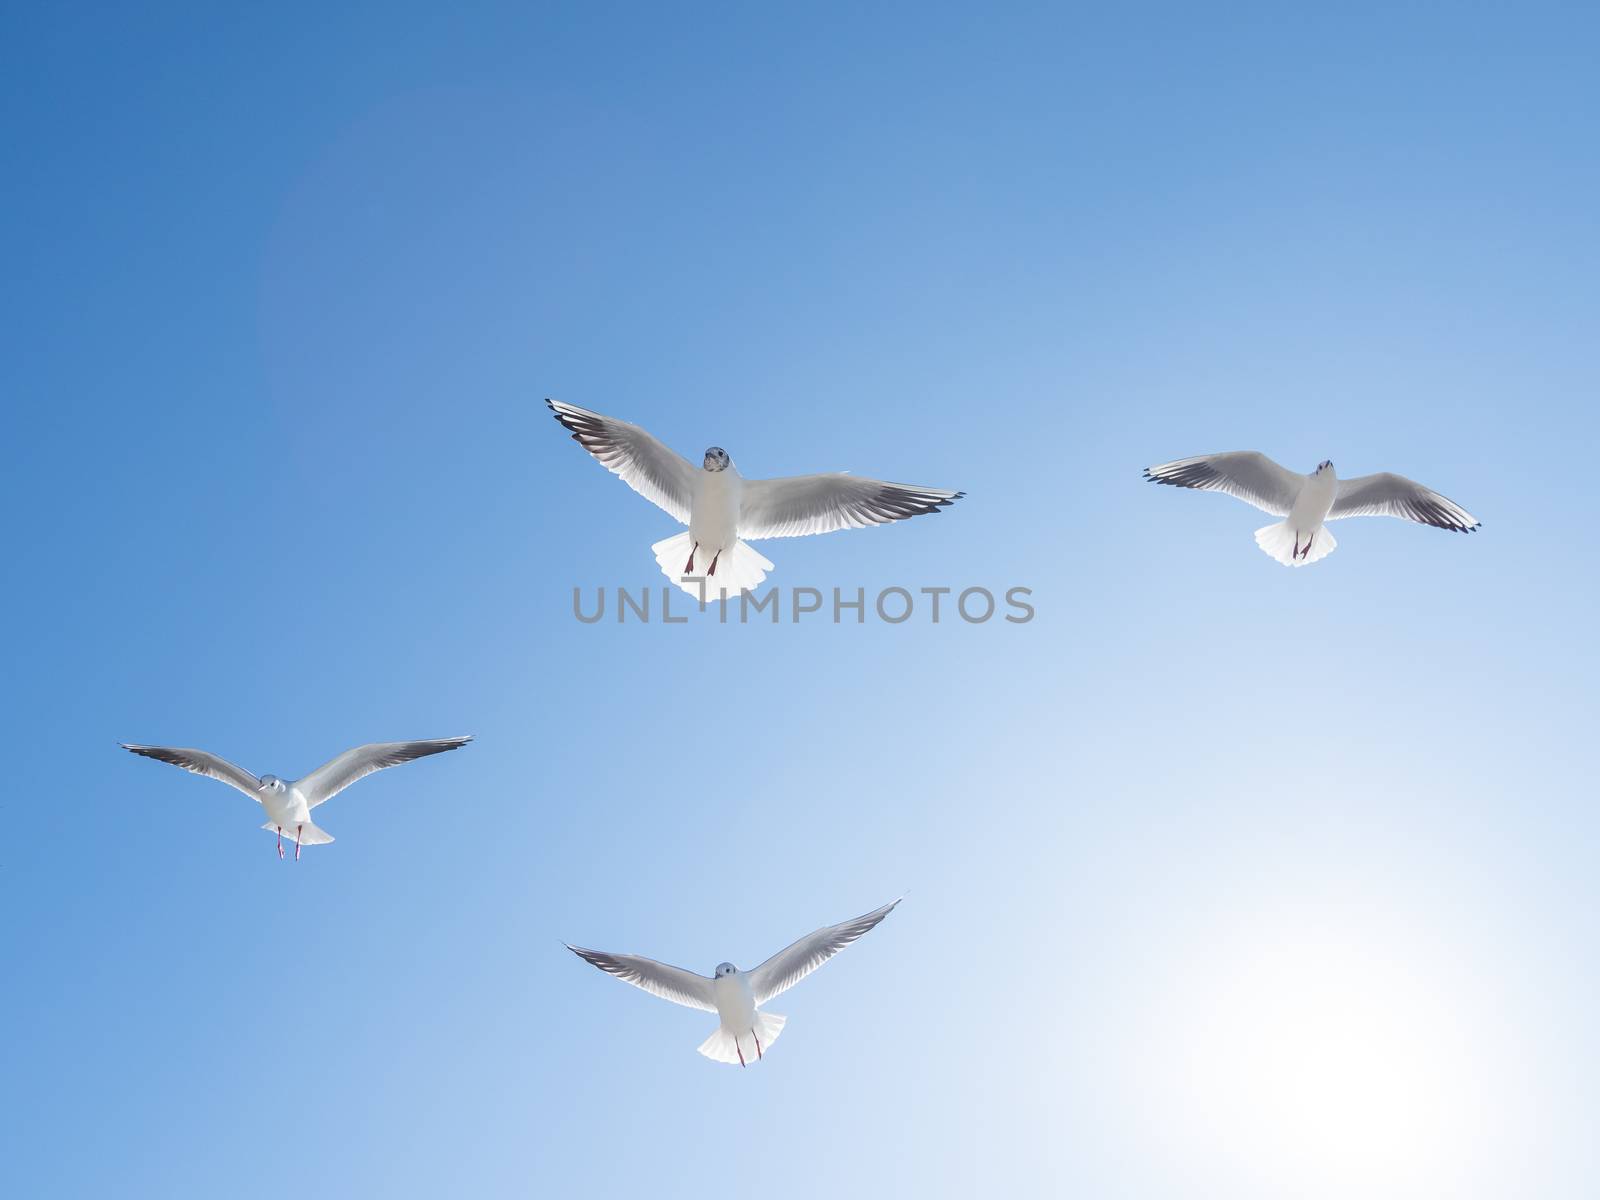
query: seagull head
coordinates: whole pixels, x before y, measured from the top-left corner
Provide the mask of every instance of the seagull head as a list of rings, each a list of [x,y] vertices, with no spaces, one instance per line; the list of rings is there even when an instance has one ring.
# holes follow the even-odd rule
[[[707,449],[704,454],[703,465],[705,470],[709,472],[717,472],[727,469],[731,464],[731,459],[725,450],[719,447],[714,446]]]
[[[733,976],[737,973],[737,969],[732,963],[724,962],[715,967],[715,978],[725,978]]]
[[[266,792],[270,791],[275,794],[280,794],[285,791],[285,785],[279,778],[273,775],[266,775],[261,778],[261,784],[257,791]]]
[[[1326,472],[1333,472],[1334,466],[1331,460],[1325,460],[1317,465],[1316,473],[1319,474]]]

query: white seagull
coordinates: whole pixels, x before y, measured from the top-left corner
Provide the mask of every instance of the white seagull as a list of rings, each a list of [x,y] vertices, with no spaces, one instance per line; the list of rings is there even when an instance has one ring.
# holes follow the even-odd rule
[[[717,1062],[746,1066],[745,1044],[759,1061],[779,1036],[787,1021],[784,1016],[760,1011],[760,1006],[788,989],[881,922],[900,903],[898,899],[856,919],[818,930],[799,940],[750,971],[742,971],[728,961],[718,965],[712,978],[640,956],[610,954],[567,944],[567,948],[601,970],[670,1002],[718,1014],[720,1027],[698,1047],[700,1053]]]
[[[309,812],[365,776],[382,769],[457,748],[473,740],[471,735],[441,739],[369,744],[345,751],[301,780],[286,781],[270,774],[258,777],[220,757],[203,750],[122,744],[124,749],[227,783],[261,804],[270,818],[261,828],[276,831],[278,856],[284,858],[283,836],[286,829],[295,831],[295,860],[299,859],[302,845],[330,844],[335,839],[311,822]]]
[[[651,546],[662,571],[690,595],[712,599],[732,597],[761,583],[774,565],[745,541],[808,535],[883,524],[941,510],[965,493],[881,481],[840,472],[768,479],[743,479],[724,448],[708,447],[699,469],[638,426],[547,398],[549,409],[580,445],[629,486],[690,529]]]
[[[1299,567],[1318,561],[1334,551],[1338,544],[1323,522],[1357,516],[1390,516],[1467,534],[1479,528],[1480,522],[1453,501],[1403,476],[1387,472],[1339,480],[1331,461],[1323,461],[1309,476],[1290,471],[1259,452],[1241,451],[1191,457],[1144,469],[1144,475],[1150,482],[1227,493],[1283,520],[1255,531],[1255,541],[1264,552],[1284,565]]]

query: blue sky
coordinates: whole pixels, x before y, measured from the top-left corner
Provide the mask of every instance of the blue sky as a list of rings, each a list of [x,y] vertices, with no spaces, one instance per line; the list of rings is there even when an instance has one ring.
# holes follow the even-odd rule
[[[1582,6],[1396,6],[711,8],[378,5],[258,11],[151,5],[10,12],[3,56],[5,497],[15,533],[6,606],[11,787],[6,788],[0,1142],[16,1194],[133,1196],[669,1194],[758,1185],[767,1195],[1587,1196],[1596,1171],[1597,821],[1589,792],[1596,569],[1582,471],[1596,438],[1596,17]],[[722,444],[750,476],[842,468],[968,492],[936,520],[764,546],[781,587],[1030,587],[1031,624],[578,625],[571,588],[660,585],[648,547],[675,527],[586,458],[548,417],[546,394],[641,422],[682,452]],[[1342,524],[1339,552],[1312,570],[1284,571],[1250,543],[1261,515],[1230,500],[1143,485],[1144,464],[1253,446],[1298,469],[1403,470],[1484,519],[1471,539],[1383,520]],[[794,937],[909,893],[881,928],[776,1005],[791,1024],[760,1070],[730,1072],[695,1055],[708,1020],[611,982],[562,950],[562,939],[709,969],[756,962]],[[350,743],[469,732],[475,746],[368,780],[323,812],[337,844],[285,865],[238,796],[117,750],[119,740],[206,746],[256,771],[299,776]]]

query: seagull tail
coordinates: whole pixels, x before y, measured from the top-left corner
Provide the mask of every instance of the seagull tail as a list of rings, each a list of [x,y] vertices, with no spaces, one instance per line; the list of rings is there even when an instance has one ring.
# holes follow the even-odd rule
[[[1306,552],[1304,537],[1291,528],[1287,520],[1263,527],[1254,533],[1255,540],[1260,549],[1278,562],[1286,566],[1298,567],[1319,561],[1337,548],[1336,539],[1324,524],[1311,534],[1311,548]],[[1297,554],[1296,543],[1304,554]]]
[[[298,840],[302,846],[322,845],[332,843],[335,839],[326,831],[307,821],[299,829]],[[280,829],[285,839],[291,841],[296,840],[296,826],[280,826],[270,820],[260,827],[276,834]]]
[[[775,565],[743,541],[736,541],[732,549],[723,551],[717,559],[715,574],[704,576],[704,598],[707,602],[736,597],[744,590],[754,590]],[[663,573],[683,590],[698,600],[702,597],[702,585],[696,577],[704,574],[710,565],[698,552],[695,558],[695,570],[693,576],[684,576],[683,571],[693,547],[688,531],[654,544],[651,548]]]
[[[720,1025],[698,1048],[699,1053],[717,1062],[740,1065],[742,1054],[745,1065],[756,1063],[779,1037],[788,1019],[781,1015],[758,1011],[754,1028],[751,1032],[737,1036]]]

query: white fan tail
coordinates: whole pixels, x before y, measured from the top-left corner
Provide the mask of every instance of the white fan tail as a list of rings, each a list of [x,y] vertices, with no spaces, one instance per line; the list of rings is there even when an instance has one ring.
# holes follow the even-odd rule
[[[293,841],[297,839],[302,846],[323,845],[332,843],[335,839],[324,830],[309,822],[299,825],[280,826],[270,820],[261,826],[264,830],[276,833],[280,831],[286,840]]]
[[[1276,561],[1286,566],[1301,567],[1321,560],[1337,548],[1337,541],[1325,525],[1319,528],[1313,533],[1311,549],[1302,556],[1296,556],[1296,540],[1301,540],[1301,550],[1305,549],[1302,540],[1286,520],[1258,529],[1254,535],[1256,543],[1262,550]]]
[[[707,601],[736,598],[741,591],[752,590],[765,580],[767,572],[774,568],[774,564],[744,542],[737,540],[731,550],[724,550],[718,558],[715,575],[705,576],[704,596]],[[663,573],[683,590],[698,600],[702,595],[700,583],[695,578],[685,579],[682,573],[694,545],[687,531],[654,544],[651,548]],[[696,575],[702,575],[709,564],[702,564],[697,554]]]
[[[779,1037],[787,1021],[786,1016],[758,1011],[756,1015],[756,1023],[752,1033],[738,1037],[720,1025],[698,1048],[699,1053],[717,1062],[739,1065],[743,1054],[743,1062],[747,1065],[757,1062]],[[759,1052],[756,1043],[758,1038],[760,1043]]]

